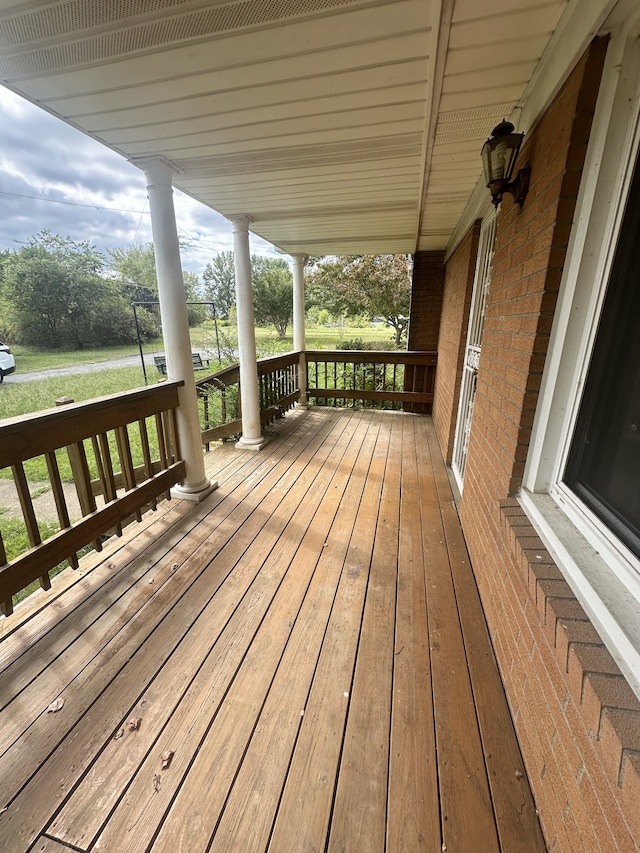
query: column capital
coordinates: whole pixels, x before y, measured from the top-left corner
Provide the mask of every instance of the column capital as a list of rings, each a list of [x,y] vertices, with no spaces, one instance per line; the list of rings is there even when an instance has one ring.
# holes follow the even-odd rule
[[[305,254],[300,254],[298,253],[290,255],[294,262],[300,263],[304,266],[308,259],[309,259],[309,255]]]
[[[247,214],[233,214],[225,216],[232,224],[234,233],[237,232],[248,232],[249,226],[256,220],[251,215]]]
[[[147,179],[148,185],[157,185],[172,186],[173,182],[173,175],[181,173],[181,170],[162,155],[152,155],[129,158],[129,162],[143,171]]]

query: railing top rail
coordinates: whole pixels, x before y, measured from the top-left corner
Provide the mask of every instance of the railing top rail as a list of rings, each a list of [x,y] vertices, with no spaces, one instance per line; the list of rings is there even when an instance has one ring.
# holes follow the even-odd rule
[[[0,469],[5,467],[83,440],[95,435],[148,417],[159,412],[178,407],[178,388],[184,384],[181,380],[160,383],[131,391],[102,397],[0,421]]]
[[[359,350],[316,350],[310,349],[304,351],[308,360],[322,362],[379,363],[417,365],[435,365],[437,360],[437,351],[381,351]],[[263,376],[273,371],[298,363],[300,351],[292,351],[281,355],[267,357],[257,360],[258,376]],[[227,386],[239,383],[239,363],[235,363],[229,366],[196,380],[196,388],[217,382]]]
[[[415,365],[426,365],[435,364],[437,360],[437,351],[382,351],[360,350],[306,350],[307,361],[329,362],[370,363],[379,363]]]
[[[276,355],[257,360],[258,376],[264,375],[276,370],[299,363],[299,359],[300,353],[292,351],[287,353]]]
[[[196,388],[213,383],[217,382],[223,385],[231,385],[236,384],[239,380],[239,362],[233,364],[214,372],[201,377],[196,380]]]
[[[295,364],[299,361],[300,352],[292,351],[287,353],[270,356],[257,360],[258,376],[265,375],[273,371]],[[196,388],[217,382],[227,386],[233,385],[239,382],[239,364],[237,362],[218,371],[199,378],[196,382]]]

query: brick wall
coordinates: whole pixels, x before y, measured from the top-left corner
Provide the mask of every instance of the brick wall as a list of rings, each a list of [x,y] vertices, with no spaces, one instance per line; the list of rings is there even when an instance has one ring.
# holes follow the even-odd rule
[[[409,330],[408,331],[408,350],[433,351],[437,350],[442,303],[444,279],[444,251],[429,251],[427,252],[417,252],[414,256]]]
[[[595,40],[537,125],[528,135],[518,164],[530,164],[533,174],[528,197],[521,208],[507,195],[498,214],[496,245],[461,508],[462,521],[490,631],[548,846],[551,851],[640,850],[640,705],[513,496],[521,484],[545,357],[606,48],[605,40]],[[449,332],[461,313],[459,297],[445,295],[439,347],[455,356],[455,336]],[[434,412],[455,415],[450,400],[450,379],[438,383]],[[462,245],[448,265],[446,283],[461,289]],[[448,449],[451,429],[439,414],[439,433],[444,449]],[[444,369],[453,375],[453,364]]]
[[[480,221],[477,221],[464,238],[447,264],[442,302],[442,313],[438,344],[438,363],[433,414],[434,425],[447,463],[451,463],[464,355],[480,228]]]
[[[431,251],[429,252],[418,252],[414,255],[410,317],[407,348],[410,350],[437,351],[442,302],[444,279],[444,251]],[[428,385],[428,378],[423,367],[406,367],[403,386],[405,390],[420,389]],[[431,413],[433,405],[429,404],[404,404],[404,410],[411,412]]]

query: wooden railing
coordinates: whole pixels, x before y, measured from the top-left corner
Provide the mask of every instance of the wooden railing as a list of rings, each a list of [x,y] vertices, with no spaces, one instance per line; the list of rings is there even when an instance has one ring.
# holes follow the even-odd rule
[[[320,405],[343,406],[360,402],[364,405],[430,412],[434,394],[437,352],[309,350],[306,354],[308,398]],[[203,444],[240,434],[242,430],[239,365],[235,364],[197,380],[196,384],[200,405]],[[292,407],[300,395],[298,384],[298,369],[301,353],[291,352],[284,355],[262,359],[257,362],[262,425],[269,423]]]
[[[212,441],[240,434],[242,430],[239,365],[235,364],[197,380],[196,386],[201,408],[202,426],[202,440],[205,445]],[[299,396],[297,371],[299,362],[299,353],[292,352],[279,356],[262,359],[257,362],[261,419],[263,425],[270,423],[292,408]]]
[[[143,509],[155,506],[157,499],[185,477],[185,464],[180,459],[175,416],[181,382],[169,382],[130,392],[70,405],[0,422],[0,470],[11,468],[30,549],[8,561],[3,539],[0,531],[0,607],[6,616],[12,612],[14,595],[37,579],[45,590],[50,588],[50,571],[66,560],[74,567],[78,566],[78,552],[90,543],[100,551],[102,536],[108,532],[121,533],[123,524],[133,517],[140,519]],[[43,541],[24,465],[44,457],[60,530]],[[68,465],[60,453],[67,454],[81,513],[80,520],[71,520],[59,465]],[[132,445],[142,463],[136,466]],[[104,501],[98,506],[95,495],[102,494]]]
[[[420,406],[422,411],[430,411],[434,393],[437,352],[315,350],[306,352],[307,368],[307,395],[321,405],[345,406],[359,401],[366,405],[381,406],[387,408],[411,408]]]

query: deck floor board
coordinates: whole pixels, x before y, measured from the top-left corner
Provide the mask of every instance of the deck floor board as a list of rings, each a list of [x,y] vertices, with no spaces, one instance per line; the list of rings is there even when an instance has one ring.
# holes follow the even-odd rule
[[[315,408],[290,414],[273,429],[265,449],[258,454],[222,446],[207,455],[208,470],[221,487],[197,506],[162,506],[139,527],[126,530],[124,544],[107,543],[104,556],[90,555],[91,569],[67,585],[41,614],[34,604],[0,644],[0,820],[0,849],[13,853],[49,850],[212,853],[226,851],[348,851],[373,853],[478,849],[478,832],[494,850],[540,851],[544,849],[464,544],[430,418],[399,413]],[[60,695],[66,702],[58,713],[46,713],[47,704]]]

